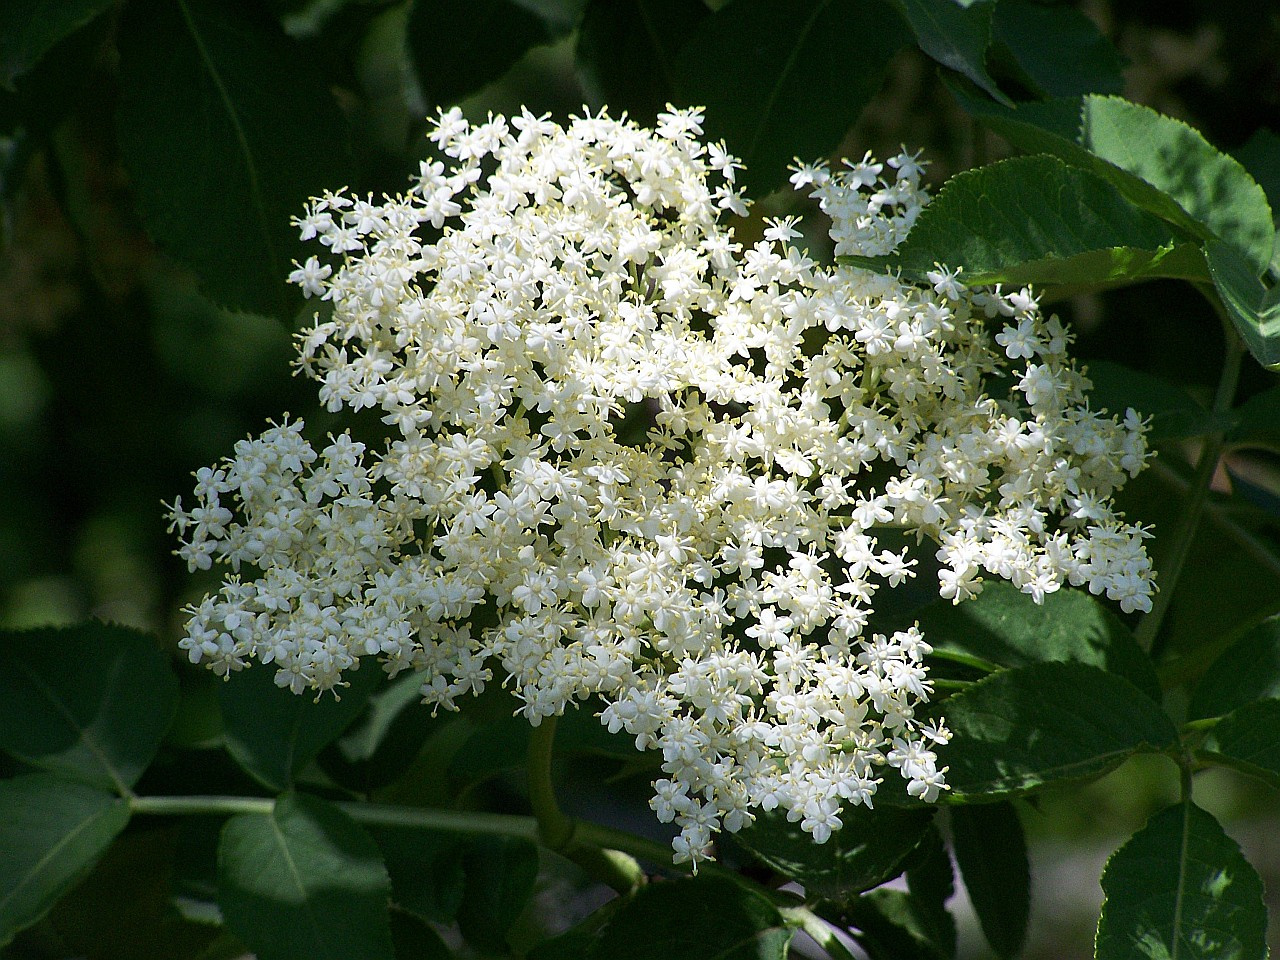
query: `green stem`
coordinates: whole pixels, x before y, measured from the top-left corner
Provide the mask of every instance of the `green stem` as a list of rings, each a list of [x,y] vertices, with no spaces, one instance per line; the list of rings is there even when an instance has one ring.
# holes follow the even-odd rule
[[[789,925],[797,926],[812,938],[824,952],[836,960],[854,960],[854,956],[838,937],[832,927],[806,907],[800,906],[792,906],[779,908]]]
[[[1181,519],[1170,540],[1171,544],[1160,568],[1160,588],[1154,600],[1152,609],[1143,619],[1135,631],[1136,640],[1147,651],[1157,654],[1156,639],[1169,608],[1178,581],[1193,544],[1209,495],[1211,483],[1226,444],[1226,429],[1219,426],[1205,439],[1188,492],[1188,500]],[[1233,403],[1245,349],[1243,341],[1230,329],[1226,335],[1226,353],[1213,405],[1213,412],[1218,423],[1225,423]]]
[[[555,797],[552,770],[553,749],[557,718],[553,716],[545,718],[536,726],[532,728],[528,751],[528,783],[530,802],[534,816],[538,824],[541,841],[550,849],[559,852],[568,846],[574,835],[574,824],[560,809]]]

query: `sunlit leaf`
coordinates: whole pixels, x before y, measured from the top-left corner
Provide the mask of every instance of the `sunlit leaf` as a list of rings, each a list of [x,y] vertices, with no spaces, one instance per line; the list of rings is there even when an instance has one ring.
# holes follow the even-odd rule
[[[843,258],[848,262],[899,269],[910,278],[921,279],[938,264],[963,267],[962,279],[971,283],[1034,284],[1079,289],[1164,277],[1203,280],[1207,277],[1198,245],[1175,233],[1165,222],[1128,202],[1114,185],[1093,173],[1049,156],[1015,157],[954,176],[920,214],[916,224],[892,256],[876,258]]]
[[[1042,663],[996,673],[946,700],[938,709],[953,732],[951,743],[938,748],[939,766],[947,765],[951,799],[957,802],[987,800],[1030,792],[1046,784],[1098,776],[1140,751],[1169,749],[1177,743],[1178,731],[1158,705],[1125,679],[1091,666],[1075,663]]]
[[[1258,277],[1253,265],[1231,247],[1223,243],[1212,242],[1206,245],[1205,254],[1214,285],[1235,328],[1256,360],[1270,370],[1280,370],[1280,283],[1268,289]]]
[[[1131,960],[1136,957],[1188,960],[1260,960],[1267,955],[1265,936],[1267,917],[1261,879],[1212,816],[1190,803],[1176,805],[1157,814],[1108,860],[1101,881],[1105,897],[1096,940],[1096,960]]]

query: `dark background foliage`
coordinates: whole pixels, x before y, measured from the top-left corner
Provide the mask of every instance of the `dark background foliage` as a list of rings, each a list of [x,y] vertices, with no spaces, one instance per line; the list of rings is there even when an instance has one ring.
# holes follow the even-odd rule
[[[190,474],[287,409],[321,432],[329,427],[310,384],[290,376],[291,334],[308,313],[283,282],[291,260],[304,256],[287,222],[310,194],[341,185],[376,194],[400,190],[424,153],[424,116],[458,101],[471,116],[524,106],[561,116],[604,104],[647,122],[668,101],[706,105],[708,132],[749,161],[748,183],[763,212],[786,212],[793,200],[775,195],[791,159],[923,148],[933,182],[1015,151],[965,112],[951,92],[958,81],[1014,101],[1087,92],[1118,93],[1196,126],[1215,145],[1276,172],[1276,140],[1251,140],[1262,127],[1280,132],[1280,13],[1248,0],[1087,3],[1064,7],[1000,0],[990,51],[966,49],[963,25],[930,30],[921,4],[866,0],[588,0],[313,0],[139,0],[66,3],[10,0],[0,20],[0,626],[12,628],[103,618],[177,640],[183,606],[210,586],[173,560],[160,505],[188,488]],[[1027,956],[1088,956],[1103,857],[1177,791],[1165,768],[1137,762],[1079,792],[1043,794],[1024,810],[1040,901]],[[1175,653],[1280,609],[1280,473],[1274,453],[1254,448],[1226,459],[1188,575],[1158,645]],[[1101,388],[1131,386],[1138,371],[1207,405],[1221,364],[1218,320],[1185,283],[1163,280],[1060,300]],[[47,924],[6,956],[178,957],[222,948],[197,925],[160,909],[156,897],[113,898],[112,889],[143,864],[197,861],[208,831],[131,831]],[[1275,795],[1220,772],[1196,794],[1225,819],[1267,881],[1273,907],[1280,884]],[[1196,446],[1173,428],[1160,443],[1161,461],[1128,491],[1130,515],[1160,529],[1175,516]],[[190,747],[222,739],[212,678],[179,664],[184,695],[177,732]],[[483,782],[495,808],[505,803],[502,758],[459,782]],[[1272,387],[1270,374],[1248,364],[1239,400]],[[220,792],[244,774],[213,764],[199,774]],[[785,78],[769,71],[782,58],[801,65]],[[979,951],[977,933],[961,928],[962,950]],[[587,763],[566,782],[590,782]],[[162,763],[147,776],[179,778]]]

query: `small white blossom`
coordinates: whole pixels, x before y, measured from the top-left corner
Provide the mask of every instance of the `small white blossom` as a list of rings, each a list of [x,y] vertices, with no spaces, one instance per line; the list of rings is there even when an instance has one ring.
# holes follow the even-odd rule
[[[181,648],[222,676],[260,662],[293,692],[334,690],[363,660],[377,659],[389,674],[412,670],[428,705],[449,710],[496,679],[514,692],[531,724],[598,695],[602,724],[663,757],[652,805],[659,819],[677,824],[676,859],[708,858],[714,833],[748,825],[755,810],[783,809],[820,843],[840,827],[842,805],[872,803],[886,769],[898,770],[908,794],[932,801],[947,787],[934,751],[951,733],[914,718],[931,696],[919,630],[866,636],[876,593],[914,577],[919,550],[937,551],[940,596],[958,603],[979,593],[985,576],[1007,578],[1038,601],[1067,582],[1106,596],[1128,611],[1149,609],[1154,585],[1143,532],[1114,513],[1112,495],[1147,459],[1141,420],[1090,411],[1060,323],[1043,315],[1030,291],[971,290],[940,265],[922,286],[856,268],[819,266],[791,244],[802,239],[794,217],[768,223],[763,241],[743,250],[724,217],[747,211],[724,146],[701,144],[701,112],[669,109],[653,131],[600,114],[561,125],[530,114],[471,125],[456,108],[441,113],[429,136],[441,155],[423,163],[409,193],[376,203],[337,192],[314,201],[297,226],[324,249],[289,277],[333,311],[299,336],[300,363],[331,412],[374,410],[392,430],[379,450],[343,433],[316,445],[288,418],[197,475],[193,503],[173,502],[172,525],[191,569],[227,568],[221,590],[192,608]],[[792,183],[811,192],[829,218],[836,252],[876,256],[894,250],[927,202],[917,157],[905,153],[884,165],[867,157],[838,171],[799,165]],[[912,532],[920,546],[891,552],[877,538],[886,524]]]

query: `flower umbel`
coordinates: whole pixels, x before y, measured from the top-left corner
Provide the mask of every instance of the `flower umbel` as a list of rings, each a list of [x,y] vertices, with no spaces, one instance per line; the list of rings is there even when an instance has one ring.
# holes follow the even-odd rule
[[[738,831],[760,809],[782,808],[820,843],[839,827],[843,803],[871,803],[887,769],[897,769],[911,795],[932,801],[946,785],[933,748],[950,734],[915,717],[932,692],[923,661],[931,648],[915,627],[884,635],[868,628],[876,592],[915,577],[916,548],[887,549],[885,529],[909,532],[940,560],[939,595],[957,602],[980,593],[984,575],[1004,577],[1038,600],[1068,582],[1106,595],[1128,610],[1148,610],[1154,585],[1142,533],[1111,510],[1111,495],[1147,458],[1141,422],[1089,410],[1086,379],[1065,354],[1070,335],[1026,291],[967,290],[958,271],[939,268],[923,288],[857,268],[819,266],[796,245],[796,219],[767,223],[763,239],[744,250],[725,220],[747,210],[724,145],[702,143],[699,112],[673,109],[651,130],[601,114],[559,124],[527,114],[470,125],[456,109],[441,114],[431,135],[442,158],[424,163],[410,191],[380,203],[336,193],[315,200],[297,225],[325,248],[290,277],[332,310],[300,336],[300,363],[331,411],[377,410],[393,437],[375,450],[344,432],[317,448],[291,420],[237,445],[233,458],[198,473],[193,508],[175,502],[172,517],[191,568],[230,567],[221,590],[192,609],[184,650],[222,675],[260,661],[294,692],[331,690],[366,658],[419,677],[425,702],[449,710],[496,678],[513,689],[533,725],[593,695],[602,699],[601,723],[663,756],[652,805],[660,820],[678,823],[677,860],[705,859],[716,830]],[[795,179],[830,216],[837,253],[883,254],[898,244],[927,200],[914,156],[798,170]]]

